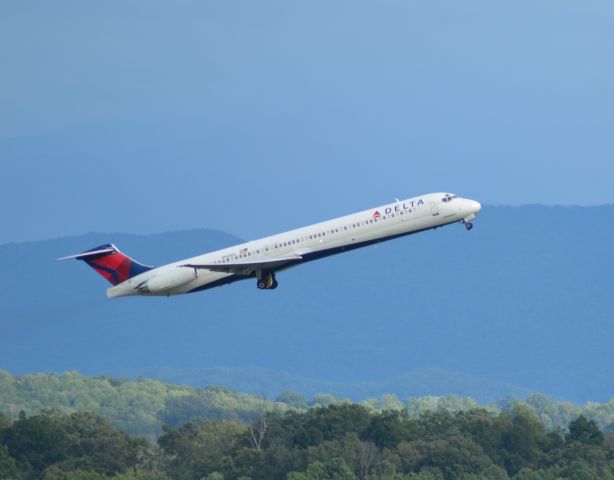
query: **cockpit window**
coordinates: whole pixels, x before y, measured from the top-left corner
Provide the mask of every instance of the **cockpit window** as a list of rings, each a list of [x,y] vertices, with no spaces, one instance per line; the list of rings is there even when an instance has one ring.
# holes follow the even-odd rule
[[[451,201],[456,198],[457,198],[457,196],[453,194],[445,194],[444,198],[442,198],[442,202],[446,202],[446,203]]]

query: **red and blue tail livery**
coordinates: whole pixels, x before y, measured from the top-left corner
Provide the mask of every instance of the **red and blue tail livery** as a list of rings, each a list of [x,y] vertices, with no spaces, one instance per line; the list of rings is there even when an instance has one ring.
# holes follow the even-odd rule
[[[78,260],[82,260],[86,263],[113,285],[117,285],[129,279],[152,269],[154,267],[148,267],[137,262],[119,251],[115,245],[111,244],[105,244],[91,249],[76,255],[72,255],[64,258],[74,258]]]

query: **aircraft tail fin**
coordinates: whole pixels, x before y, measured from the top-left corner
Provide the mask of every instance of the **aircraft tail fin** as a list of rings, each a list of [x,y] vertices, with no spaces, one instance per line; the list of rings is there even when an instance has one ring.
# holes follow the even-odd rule
[[[117,285],[134,276],[152,269],[153,267],[146,266],[139,263],[119,251],[115,245],[111,244],[106,244],[91,249],[81,253],[60,258],[60,260],[74,258],[78,260],[82,260],[86,263],[113,285]]]

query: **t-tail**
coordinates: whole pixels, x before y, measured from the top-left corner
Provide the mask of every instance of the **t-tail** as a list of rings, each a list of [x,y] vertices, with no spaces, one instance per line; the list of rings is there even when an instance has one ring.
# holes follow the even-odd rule
[[[86,263],[113,285],[117,285],[135,276],[148,271],[153,268],[139,263],[119,251],[115,245],[111,244],[106,244],[89,250],[82,253],[61,258],[61,260],[72,258],[82,260]]]

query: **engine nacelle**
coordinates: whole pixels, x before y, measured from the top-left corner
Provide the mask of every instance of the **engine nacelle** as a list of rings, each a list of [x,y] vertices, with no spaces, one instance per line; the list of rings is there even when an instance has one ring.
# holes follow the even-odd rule
[[[186,284],[197,278],[197,273],[195,269],[182,267],[176,267],[172,269],[166,269],[163,271],[157,273],[151,278],[146,281],[139,289],[140,292],[145,293],[162,293],[168,291]]]

